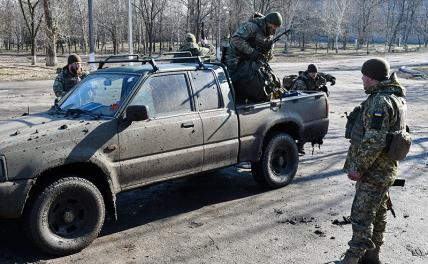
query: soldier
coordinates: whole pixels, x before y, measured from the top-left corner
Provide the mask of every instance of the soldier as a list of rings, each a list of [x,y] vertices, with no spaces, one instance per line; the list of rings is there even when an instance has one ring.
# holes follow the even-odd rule
[[[314,91],[324,91],[328,96],[329,94],[327,87],[325,86],[328,81],[331,85],[335,85],[336,78],[332,75],[321,72],[318,72],[317,66],[314,64],[309,64],[307,70],[303,72],[299,72],[299,76],[296,81],[295,81],[291,90]]]
[[[239,63],[245,60],[256,60],[261,59],[268,61],[272,59],[272,55],[273,41],[272,43],[273,36],[282,23],[282,16],[277,11],[269,14],[268,15],[254,18],[242,24],[232,36],[230,42],[230,46],[227,50],[225,58],[225,63],[232,77],[237,71]],[[258,14],[254,15],[258,17]]]
[[[388,139],[393,131],[401,131],[405,129],[407,109],[405,99],[405,88],[399,84],[394,73],[389,77],[389,65],[385,60],[376,58],[366,61],[362,66],[362,77],[365,93],[369,95],[367,99],[354,109],[353,116],[356,116],[350,135],[351,142],[344,167],[349,179],[356,182],[356,191],[351,210],[351,218],[353,233],[352,239],[348,242],[349,246],[341,263],[350,264],[357,264],[359,260],[363,263],[381,263],[379,257],[379,251],[383,241],[383,236],[386,225],[388,190],[393,183],[397,173],[398,161],[385,150],[393,147]]]
[[[53,86],[53,90],[58,100],[62,97],[70,90],[88,74],[87,72],[82,69],[81,64],[82,61],[79,55],[72,54],[68,56],[67,65],[63,67],[61,71],[57,76],[54,82]]]
[[[212,45],[207,44],[207,43],[201,47],[196,42],[196,37],[191,33],[187,33],[186,36],[185,42],[180,46],[179,51],[190,51],[193,57],[194,56],[205,56],[213,54],[214,49]]]

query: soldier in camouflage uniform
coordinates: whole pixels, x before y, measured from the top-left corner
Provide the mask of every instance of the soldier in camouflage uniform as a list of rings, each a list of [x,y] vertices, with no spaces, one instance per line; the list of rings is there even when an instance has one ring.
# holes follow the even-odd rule
[[[401,131],[405,126],[407,109],[405,99],[405,88],[398,83],[394,73],[388,78],[389,66],[384,59],[370,59],[364,63],[361,70],[363,74],[362,78],[365,91],[369,96],[361,105],[355,108],[357,115],[350,134],[351,142],[344,167],[349,179],[356,182],[356,191],[351,211],[351,218],[353,233],[352,239],[348,243],[350,247],[345,254],[345,258],[341,263],[351,264],[364,263],[380,263],[379,256],[380,247],[383,243],[383,236],[386,224],[388,189],[393,183],[397,173],[398,161],[391,158],[385,152],[387,145],[387,135],[398,127]]]
[[[273,41],[272,43],[273,36],[282,23],[282,17],[277,11],[269,14],[268,15],[254,18],[242,24],[232,36],[230,42],[230,46],[227,50],[224,61],[232,77],[235,74],[239,67],[239,63],[245,60],[256,60],[261,59],[267,62],[272,59],[272,55]]]
[[[205,56],[212,55],[214,52],[214,47],[211,45],[207,44],[203,47],[199,46],[196,42],[196,37],[192,34],[187,32],[185,42],[180,46],[179,51],[190,51],[192,54],[192,56]]]
[[[82,61],[79,55],[72,54],[68,56],[67,65],[63,67],[61,71],[57,76],[54,82],[53,86],[53,90],[58,100],[62,97],[70,90],[88,74],[87,72],[82,69],[81,64]]]
[[[291,90],[314,91],[323,91],[329,94],[327,87],[325,86],[328,81],[331,85],[335,85],[336,78],[332,75],[321,72],[318,72],[317,66],[314,64],[309,64],[307,70],[303,72],[299,72],[299,76],[296,81],[295,81]]]

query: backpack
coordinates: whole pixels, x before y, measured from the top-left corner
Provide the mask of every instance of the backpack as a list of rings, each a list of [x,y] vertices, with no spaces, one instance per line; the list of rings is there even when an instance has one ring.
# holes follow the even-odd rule
[[[267,63],[259,61],[255,61],[245,60],[240,63],[238,67],[238,71],[232,76],[232,81],[234,85],[236,96],[243,100],[247,99],[252,102],[260,102],[269,101],[273,92],[280,87],[280,83],[278,79],[273,73],[270,67]]]
[[[292,88],[295,82],[298,78],[298,75],[288,75],[283,78],[282,87],[288,91],[290,91]]]

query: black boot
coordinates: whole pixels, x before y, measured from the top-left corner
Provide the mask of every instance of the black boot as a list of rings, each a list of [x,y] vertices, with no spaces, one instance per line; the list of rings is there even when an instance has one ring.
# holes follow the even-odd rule
[[[346,252],[344,257],[345,258],[338,263],[343,264],[358,264],[359,262],[359,258],[356,256],[348,252]]]
[[[382,264],[379,257],[380,249],[380,247],[376,246],[376,248],[372,250],[367,250],[360,260],[359,264]]]

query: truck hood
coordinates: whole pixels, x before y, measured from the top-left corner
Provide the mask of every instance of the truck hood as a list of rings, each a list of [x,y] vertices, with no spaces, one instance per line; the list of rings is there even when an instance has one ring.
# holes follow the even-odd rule
[[[104,121],[98,120],[94,120],[94,118],[89,116],[81,115],[68,116],[64,114],[47,111],[49,112],[38,113],[4,120],[0,120],[0,154],[6,154],[10,151],[17,151],[35,147],[38,143],[38,145],[51,141],[66,141],[75,140],[79,138],[89,131],[91,128]]]

